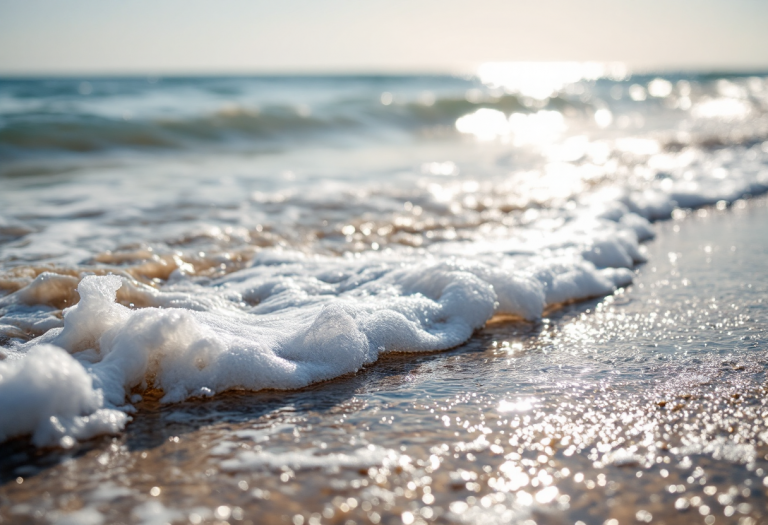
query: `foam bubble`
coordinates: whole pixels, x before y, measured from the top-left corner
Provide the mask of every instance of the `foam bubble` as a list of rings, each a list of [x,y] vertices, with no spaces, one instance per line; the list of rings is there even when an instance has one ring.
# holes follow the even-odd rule
[[[102,433],[116,433],[124,427],[128,416],[123,412],[106,408],[100,391],[93,387],[93,378],[80,363],[62,349],[49,345],[37,345],[30,349],[24,359],[0,362],[0,398],[4,399],[0,407],[0,441],[31,433],[33,443],[38,446],[49,446],[54,445],[71,446],[75,439],[86,439]]]

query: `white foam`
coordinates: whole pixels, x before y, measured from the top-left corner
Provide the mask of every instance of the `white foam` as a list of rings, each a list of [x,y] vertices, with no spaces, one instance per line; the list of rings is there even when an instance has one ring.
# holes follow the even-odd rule
[[[84,507],[84,508],[71,512],[54,512],[49,514],[49,519],[53,525],[102,525],[105,521],[105,516],[95,508],[91,507]]]
[[[160,501],[155,500],[151,500],[133,508],[131,515],[138,524],[145,525],[163,525],[184,520],[185,516],[181,511],[164,506]]]
[[[93,388],[93,378],[81,364],[60,348],[49,345],[37,345],[30,350],[24,359],[0,363],[0,399],[4,400],[0,406],[0,441],[20,435],[31,434],[33,443],[39,446],[49,446],[54,445],[71,446],[75,439],[86,439],[99,434],[118,432],[128,419],[124,412],[104,408],[104,401],[100,391]]]
[[[134,496],[138,494],[136,490],[123,486],[118,485],[113,482],[107,481],[105,482],[101,482],[98,487],[85,497],[86,500],[92,503],[97,503],[110,502],[123,497]]]
[[[209,396],[230,389],[297,388],[359,370],[385,352],[400,351],[415,352],[447,349],[463,343],[495,314],[504,313],[536,320],[547,305],[607,293],[629,281],[632,275],[624,269],[600,269],[581,257],[562,255],[547,262],[539,258],[525,270],[515,270],[515,260],[501,260],[496,266],[479,260],[392,256],[388,259],[342,260],[318,257],[297,262],[294,254],[287,254],[280,264],[278,252],[258,260],[251,268],[231,275],[212,286],[187,287],[187,292],[153,293],[152,302],[170,307],[132,310],[115,302],[116,292],[124,283],[120,276],[86,276],[79,284],[80,303],[64,311],[64,327],[54,329],[17,351],[25,356],[3,365],[0,388],[19,399],[19,404],[7,404],[0,410],[4,438],[33,432],[35,444],[46,445],[60,442],[65,437],[85,438],[100,432],[116,432],[125,423],[126,397],[133,388],[147,388],[149,380],[164,392],[163,402],[174,402],[197,396]],[[188,299],[180,303],[197,309],[178,308],[180,294]]]
[[[222,461],[219,466],[226,471],[247,471],[261,469],[275,470],[288,467],[295,471],[300,470],[316,469],[335,470],[342,468],[352,468],[359,469],[374,466],[392,466],[408,461],[406,457],[399,454],[394,451],[373,445],[354,450],[350,453],[339,453],[317,454],[318,449],[307,449],[281,453],[245,451],[237,454],[235,458]]]

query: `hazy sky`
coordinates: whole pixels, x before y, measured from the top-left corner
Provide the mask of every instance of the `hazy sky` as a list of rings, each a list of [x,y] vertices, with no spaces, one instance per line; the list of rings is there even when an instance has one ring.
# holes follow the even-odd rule
[[[622,61],[635,68],[768,68],[768,0],[232,0],[0,0],[0,73],[159,73],[349,71],[445,71],[468,70],[485,61],[529,60]]]

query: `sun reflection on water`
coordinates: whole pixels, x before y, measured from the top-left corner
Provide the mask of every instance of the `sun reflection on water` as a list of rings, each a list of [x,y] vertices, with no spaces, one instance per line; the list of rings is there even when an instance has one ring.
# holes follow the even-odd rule
[[[513,113],[507,118],[504,113],[498,110],[487,108],[481,108],[474,112],[459,118],[456,122],[456,128],[459,132],[474,135],[479,141],[487,141],[499,138],[507,140],[511,139],[514,146],[531,145],[543,145],[551,142],[559,137],[567,128],[564,117],[559,111],[541,110],[535,113]]]
[[[584,80],[591,81],[606,77],[615,80],[622,80],[628,76],[629,72],[628,68],[621,63],[577,62],[493,62],[480,65],[478,69],[478,76],[482,83],[492,88],[502,89],[511,94],[518,94],[540,100],[553,96],[568,85]]]

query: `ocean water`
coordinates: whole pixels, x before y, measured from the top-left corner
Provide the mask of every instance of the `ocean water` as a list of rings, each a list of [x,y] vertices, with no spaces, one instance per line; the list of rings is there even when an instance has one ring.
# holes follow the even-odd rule
[[[152,392],[137,403],[133,421],[121,433],[60,448],[39,449],[18,438],[0,446],[0,516],[9,523],[433,523],[603,524],[608,523],[765,523],[768,462],[766,395],[768,324],[765,227],[768,203],[762,199],[736,205],[733,210],[703,209],[687,217],[657,225],[657,239],[647,245],[650,262],[638,268],[634,284],[613,295],[567,305],[535,323],[492,322],[460,347],[444,352],[388,354],[363,371],[296,390],[232,391],[209,399],[170,404],[160,402],[161,393]]]
[[[619,66],[594,64],[488,65],[471,77],[305,77],[0,80],[0,439],[1,460],[0,518],[13,521],[83,523],[260,520],[297,523],[538,522],[546,523],[715,522],[759,523],[765,513],[765,204],[760,195],[768,191],[768,78],[763,74],[632,75]]]

